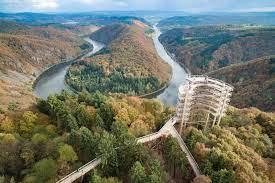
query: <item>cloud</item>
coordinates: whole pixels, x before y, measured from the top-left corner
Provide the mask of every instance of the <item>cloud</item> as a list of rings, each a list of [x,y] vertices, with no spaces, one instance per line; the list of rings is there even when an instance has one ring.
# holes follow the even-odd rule
[[[27,0],[30,1],[31,5],[32,5],[33,9],[42,10],[46,10],[57,9],[59,6],[58,2],[56,1],[58,0]]]
[[[239,9],[235,12],[274,12],[275,10],[275,6],[273,7],[268,7],[254,8],[240,9]]]
[[[109,9],[110,8],[117,9],[115,8],[123,7],[127,7],[128,5],[128,4],[127,0],[78,0],[80,4],[81,3],[91,5],[92,5],[96,8],[100,7],[104,9],[105,8]]]
[[[58,0],[0,0],[0,6],[2,6],[2,8],[0,8],[0,10],[9,11],[16,11],[14,12],[21,11],[49,11],[57,9],[59,7]]]
[[[170,10],[179,10],[189,12],[223,11],[274,11],[275,4],[275,0],[0,0],[0,11],[16,12],[29,11],[47,12],[51,11],[58,12],[84,12],[98,10]]]

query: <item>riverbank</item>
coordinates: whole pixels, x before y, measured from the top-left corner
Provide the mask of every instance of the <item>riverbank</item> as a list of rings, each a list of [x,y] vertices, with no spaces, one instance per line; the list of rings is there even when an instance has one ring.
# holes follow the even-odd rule
[[[61,62],[50,67],[45,70],[37,77],[33,83],[33,89],[34,89],[39,81],[44,77],[46,76],[44,75],[48,75],[54,73],[55,73],[59,70],[65,66],[71,65],[74,62],[80,59],[81,58],[90,51],[86,51],[88,52],[83,53],[75,58],[67,61]]]
[[[57,64],[49,68],[39,75],[33,84],[33,89],[36,95],[40,98],[46,99],[49,95],[53,95],[59,93],[64,89],[68,89],[64,81],[67,70],[72,63],[78,60],[83,58],[88,57],[102,49],[105,46],[102,44],[87,38],[84,39],[92,45],[93,45],[93,49],[86,52],[71,60]]]
[[[156,98],[160,100],[167,106],[175,106],[177,102],[178,94],[178,88],[181,84],[185,82],[188,75],[188,70],[186,70],[173,59],[175,57],[168,52],[166,50],[163,46],[158,39],[161,33],[156,26],[154,27],[155,33],[153,36],[153,40],[155,48],[160,57],[167,63],[172,67],[173,72],[169,79],[169,82],[159,89],[153,92],[146,94],[138,96],[144,98]],[[89,41],[94,47],[93,51],[80,56],[79,57],[66,62],[60,63],[49,68],[40,75],[36,80],[33,85],[36,95],[41,98],[47,98],[49,95],[59,93],[64,89],[68,89],[75,92],[71,87],[66,84],[65,78],[67,70],[72,63],[80,59],[80,58],[84,58],[96,53],[104,47],[101,43],[92,40],[86,37],[86,41]]]
[[[153,37],[155,47],[160,57],[172,67],[173,74],[168,87],[164,89],[162,93],[159,94],[156,98],[160,100],[167,106],[174,106],[177,104],[178,94],[178,89],[180,85],[186,82],[186,78],[188,77],[188,71],[173,59],[173,55],[172,55],[168,52],[167,51],[161,43],[160,44],[159,38],[162,33],[161,32],[157,27],[156,25],[154,26],[155,34]]]

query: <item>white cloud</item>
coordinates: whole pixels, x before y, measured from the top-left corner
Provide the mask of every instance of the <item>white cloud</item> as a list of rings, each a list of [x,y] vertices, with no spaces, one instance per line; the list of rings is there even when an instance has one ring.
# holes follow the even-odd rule
[[[241,9],[237,10],[237,12],[274,12],[275,11],[275,7],[264,7],[260,8],[255,8]]]
[[[46,10],[57,9],[59,6],[58,2],[56,1],[58,0],[27,0],[30,1],[31,5],[32,5],[33,9],[42,10]]]
[[[128,3],[124,1],[120,0],[116,1],[114,1],[114,4],[120,7],[128,7]]]
[[[96,10],[99,9],[97,10],[103,9],[107,10],[112,9],[126,8],[128,7],[128,1],[130,0],[75,0],[73,1],[78,1],[79,4],[83,4],[84,6],[86,5],[88,7],[92,7]]]
[[[13,11],[49,11],[57,9],[59,6],[58,0],[0,0],[0,5],[4,6],[4,10]]]
[[[57,12],[78,12],[76,11],[84,12],[98,10],[179,10],[193,12],[218,11],[274,11],[275,4],[275,0],[0,0],[0,11],[15,12],[29,11],[38,12],[48,12],[52,11]]]
[[[95,0],[79,0],[80,3],[93,4],[99,1]]]

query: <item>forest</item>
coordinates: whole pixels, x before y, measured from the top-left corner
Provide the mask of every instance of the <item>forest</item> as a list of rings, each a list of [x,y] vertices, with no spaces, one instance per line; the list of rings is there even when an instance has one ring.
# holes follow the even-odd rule
[[[220,79],[232,84],[235,88],[232,96],[231,105],[239,108],[243,108],[253,106],[265,111],[275,111],[275,103],[274,99],[275,95],[274,91],[275,73],[275,58],[271,56],[272,57],[268,57],[254,60],[249,62],[233,65],[219,69],[213,72],[209,73],[209,76]]]
[[[193,74],[205,73],[234,64],[248,62],[252,60],[266,56],[274,55],[274,38],[275,30],[273,26],[247,25],[211,25],[207,26],[201,26],[176,28],[171,30],[169,30],[160,36],[160,40],[168,50],[170,52],[174,54],[177,61],[183,64],[190,69]]]
[[[112,93],[123,93],[129,95],[137,95],[137,96],[153,92],[167,85],[171,76],[171,69],[169,65],[160,59],[154,47],[152,39],[145,34],[149,26],[140,22],[134,21],[132,25],[120,24],[115,24],[103,27],[91,35],[92,39],[106,44],[106,47],[94,55],[81,61],[74,63],[69,69],[66,75],[66,83],[77,91],[85,91],[92,92],[99,91],[105,94]]]
[[[175,56],[176,61],[182,64],[188,68],[192,74],[204,74],[227,82],[235,87],[232,96],[231,105],[239,108],[252,107],[256,107],[262,110],[271,112],[274,111],[274,53],[274,45],[275,41],[274,37],[275,31],[274,26],[250,25],[207,25],[203,26],[198,26],[177,28],[169,30],[160,36],[160,40],[168,51]]]
[[[54,182],[86,163],[100,156],[102,161],[98,168],[85,176],[84,181],[89,182],[132,182],[136,183],[151,182],[166,182],[171,179],[177,182],[190,182],[193,178],[195,182],[210,182],[210,177],[213,183],[238,182],[273,182],[275,169],[269,162],[274,156],[274,114],[266,113],[256,109],[238,109],[231,107],[222,121],[222,127],[216,127],[206,132],[201,131],[195,127],[187,128],[184,134],[186,142],[199,164],[201,169],[205,175],[194,178],[194,175],[185,155],[181,150],[176,140],[171,137],[162,138],[144,145],[137,143],[136,138],[156,131],[161,128],[164,123],[174,115],[175,111],[171,108],[166,108],[158,101],[150,99],[140,99],[136,97],[115,97],[106,96],[98,92],[92,94],[86,93],[80,93],[78,97],[63,91],[61,95],[51,96],[46,100],[38,100],[36,106],[31,110],[22,111],[13,106],[8,110],[1,110],[0,139],[0,180],[7,182],[11,180],[27,183],[32,182],[42,183],[47,182]]]
[[[105,72],[103,66],[93,63],[88,63],[84,61],[81,61],[74,64],[73,67],[83,68],[85,69],[74,69],[69,70],[66,75],[66,81],[74,90],[79,91],[87,91],[91,93],[98,91],[105,94],[112,93],[122,93],[130,95],[140,95],[152,92],[160,88],[160,84],[159,80],[155,77],[150,76],[148,77],[143,77],[127,76],[127,69],[119,67],[115,69],[110,73]]]
[[[275,121],[274,114],[270,113],[265,113],[255,108],[245,109],[238,109],[231,106],[226,115],[222,120],[221,125],[223,127],[215,127],[204,132],[194,127],[187,128],[184,134],[185,134],[186,142],[199,164],[204,174],[210,176],[213,182],[221,182],[225,183],[240,182],[274,182],[274,176],[275,168],[272,163],[275,156],[274,145],[274,139]]]
[[[82,93],[77,97],[64,92],[56,96],[51,96],[46,100],[38,100],[37,104],[33,110],[19,112],[16,108],[1,112],[0,139],[0,181],[8,182],[12,180],[16,182],[22,182],[26,183],[33,182],[41,183],[50,182],[54,182],[86,163],[97,157],[101,157],[102,162],[98,168],[84,179],[88,182],[119,182],[123,181],[134,182],[166,182],[168,176],[165,167],[160,161],[156,153],[148,146],[144,146],[136,143],[136,137],[150,133],[159,129],[166,119],[174,113],[171,109],[165,108],[158,101],[146,99],[140,99],[135,97],[115,98],[108,97],[98,92],[92,94]],[[182,158],[174,162],[174,167],[180,171],[188,172],[188,162],[183,152],[182,152],[173,138],[163,139],[165,156],[171,158],[177,156],[182,156]]]

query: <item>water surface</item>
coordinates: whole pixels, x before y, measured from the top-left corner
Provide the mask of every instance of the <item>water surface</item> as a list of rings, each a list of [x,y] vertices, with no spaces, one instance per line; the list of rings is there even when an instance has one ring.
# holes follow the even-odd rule
[[[63,89],[66,89],[65,81],[65,77],[67,70],[70,66],[70,64],[66,64],[68,65],[61,65],[56,71],[56,69],[52,72],[50,72],[47,74],[42,75],[37,82],[34,89],[35,94],[40,98],[46,99],[49,95],[52,95],[60,93]],[[93,50],[82,57],[83,58],[88,57],[96,53],[104,47],[104,44],[100,43],[90,39],[88,36],[87,38],[83,39],[93,45]]]
[[[155,33],[153,39],[155,46],[156,49],[160,57],[172,67],[173,74],[169,86],[165,89],[163,93],[158,96],[157,95],[157,99],[161,100],[165,105],[170,106],[175,106],[177,102],[178,94],[178,89],[180,85],[186,82],[186,79],[188,75],[184,69],[175,61],[170,57],[159,40],[159,37],[161,34],[160,30],[155,26],[154,25]]]

